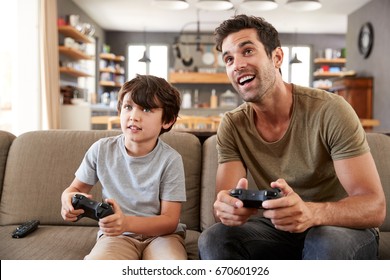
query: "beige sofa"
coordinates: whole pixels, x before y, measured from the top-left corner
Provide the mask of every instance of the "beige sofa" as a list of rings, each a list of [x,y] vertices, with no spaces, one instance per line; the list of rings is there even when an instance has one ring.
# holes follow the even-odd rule
[[[120,133],[119,131],[75,131],[53,130],[29,132],[16,137],[9,133],[0,130],[0,259],[82,259],[90,250],[95,242],[97,227],[96,222],[85,217],[76,223],[64,222],[60,214],[60,195],[73,179],[75,171],[89,146],[99,138]],[[196,137],[190,134],[177,132],[168,132],[161,137],[183,156],[186,178],[187,200],[183,206],[181,221],[187,224],[186,246],[189,259],[198,259],[197,240],[201,231],[214,223],[212,212],[212,205],[214,201],[215,174],[217,166],[217,162],[214,136],[207,139],[202,145]],[[368,134],[368,140],[378,167],[389,205],[390,189],[390,137],[380,134]],[[38,230],[24,238],[18,239],[11,238],[11,234],[17,225],[32,219],[39,219],[41,223]],[[381,228],[380,259],[390,259],[390,215]],[[95,199],[101,199],[100,187],[96,187],[93,193]]]

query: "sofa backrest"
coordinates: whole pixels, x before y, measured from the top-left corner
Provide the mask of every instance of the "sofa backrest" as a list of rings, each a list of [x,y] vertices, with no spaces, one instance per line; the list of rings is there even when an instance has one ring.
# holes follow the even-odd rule
[[[203,144],[202,155],[202,168],[201,191],[201,207],[200,211],[201,219],[201,230],[204,230],[215,223],[215,220],[213,212],[213,206],[216,196],[215,188],[216,186],[216,176],[218,164],[216,145],[216,135],[213,135],[205,140]],[[248,170],[248,189],[257,189],[252,176]]]
[[[380,227],[380,231],[390,231],[390,137],[384,134],[376,133],[367,133],[367,140],[379,174],[384,191],[386,199],[386,217],[384,223]]]
[[[2,188],[3,186],[4,174],[7,160],[9,149],[13,141],[16,137],[16,136],[8,132],[4,131],[0,131],[0,200],[1,198]]]
[[[201,229],[203,230],[215,223],[213,215],[213,204],[215,200],[215,177],[217,165],[216,136],[212,136],[205,141],[203,145],[203,158],[201,191]],[[385,221],[379,229],[383,231],[390,231],[390,137],[383,134],[375,133],[367,133],[367,140],[369,145],[379,173],[386,198],[387,206],[387,213]],[[249,184],[250,188],[255,188],[254,183],[252,178],[249,178]]]
[[[39,219],[42,224],[70,224],[62,220],[60,213],[61,205],[60,196],[64,189],[68,187],[74,178],[74,174],[81,162],[87,149],[96,141],[103,137],[118,135],[121,131],[101,131],[97,130],[85,131],[50,130],[28,132],[17,137],[13,142],[10,148],[5,173],[0,209],[0,225],[19,224],[31,219]],[[190,134],[175,132],[169,132],[162,135],[162,139],[182,154],[185,168],[187,193],[191,193],[192,197],[187,194],[187,201],[183,206],[182,222],[187,223],[189,228],[199,228],[199,195],[200,179],[201,147],[198,139]],[[94,200],[101,200],[101,188],[99,183],[92,191]],[[82,219],[76,223],[82,225],[96,225],[96,221],[89,219]]]

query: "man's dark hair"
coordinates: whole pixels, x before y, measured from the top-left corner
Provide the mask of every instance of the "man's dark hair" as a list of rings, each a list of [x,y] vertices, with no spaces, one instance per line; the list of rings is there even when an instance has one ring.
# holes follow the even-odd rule
[[[237,15],[232,18],[222,22],[220,26],[216,28],[214,33],[215,37],[216,47],[218,51],[222,52],[222,43],[225,38],[232,33],[240,31],[244,29],[256,29],[258,37],[260,42],[264,45],[267,56],[271,58],[273,50],[281,46],[278,33],[276,29],[269,23],[262,18],[261,17],[249,16],[243,14]]]
[[[132,101],[141,107],[150,109],[157,108],[162,108],[163,112],[162,117],[162,123],[168,123],[177,119],[181,103],[181,99],[180,92],[163,78],[150,75],[141,75],[137,74],[137,76],[123,85],[119,92],[117,107],[119,114],[121,111],[125,95],[129,93]],[[162,129],[161,134],[170,130],[173,125],[166,129]]]

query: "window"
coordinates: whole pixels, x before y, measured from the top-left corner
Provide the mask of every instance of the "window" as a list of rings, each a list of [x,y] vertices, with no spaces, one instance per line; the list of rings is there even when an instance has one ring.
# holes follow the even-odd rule
[[[291,47],[285,46],[282,47],[284,54],[284,60],[281,68],[283,77],[284,80],[298,85],[305,86],[310,86],[310,81],[311,73],[310,69],[311,65],[311,48],[307,46],[297,47]],[[303,63],[299,63],[289,64],[290,60],[295,56],[296,53],[298,58]]]
[[[134,78],[138,74],[149,74],[163,78],[167,80],[168,78],[168,45],[129,45],[128,50],[128,72],[127,70],[128,75],[127,80]],[[146,63],[137,61],[144,55],[145,48],[147,51],[147,53],[152,62]]]
[[[40,87],[39,64],[39,35],[38,31],[39,23],[39,0],[19,0],[17,1],[8,1],[3,4],[2,8],[4,12],[0,18],[0,26],[4,27],[2,33],[3,40],[0,48],[0,129],[18,135],[27,131],[41,129],[41,110]]]

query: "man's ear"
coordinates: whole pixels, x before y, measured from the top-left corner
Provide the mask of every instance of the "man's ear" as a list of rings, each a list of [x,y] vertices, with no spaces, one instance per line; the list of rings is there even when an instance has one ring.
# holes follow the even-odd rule
[[[282,64],[284,55],[283,50],[280,48],[282,47],[278,47],[273,51],[272,56],[272,57],[275,68],[280,68]]]

